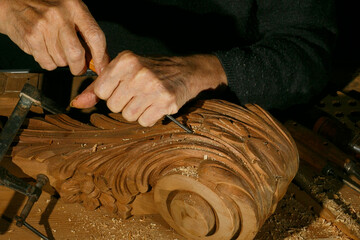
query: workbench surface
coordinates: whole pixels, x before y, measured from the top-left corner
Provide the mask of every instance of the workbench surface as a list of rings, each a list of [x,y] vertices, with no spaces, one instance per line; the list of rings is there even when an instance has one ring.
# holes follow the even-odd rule
[[[39,200],[34,206],[26,221],[46,235],[58,240],[65,239],[154,239],[158,240],[167,239],[185,239],[172,230],[162,219],[159,215],[151,215],[131,217],[126,220],[122,220],[115,216],[111,216],[100,209],[93,211],[88,211],[78,204],[66,204],[52,195],[48,192],[44,192]],[[267,220],[255,239],[350,239],[344,232],[340,230],[332,223],[316,215],[312,205],[303,201],[305,192],[299,192],[293,183],[284,198],[279,203],[275,213]],[[360,238],[360,195],[348,187],[332,179],[322,176],[312,176],[314,185],[310,187],[316,196],[325,201],[324,206],[332,211],[338,221],[343,222],[355,234]],[[24,227],[18,228],[12,220],[20,211],[26,200],[22,195],[4,187],[0,186],[0,239],[40,239]],[[17,94],[22,83],[29,82],[39,87],[43,86],[43,78],[39,75],[33,74],[12,76],[18,78],[19,84],[8,84],[9,75],[0,74],[0,115],[8,116],[16,102]],[[67,95],[69,101],[75,96],[85,78],[81,77],[73,80],[71,93]],[[359,88],[360,84],[353,83],[352,87]],[[356,82],[360,83],[360,77]],[[303,171],[307,171],[305,165]]]

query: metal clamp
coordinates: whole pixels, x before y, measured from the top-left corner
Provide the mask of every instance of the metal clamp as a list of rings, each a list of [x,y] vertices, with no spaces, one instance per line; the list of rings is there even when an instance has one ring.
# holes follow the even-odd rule
[[[56,114],[62,112],[53,101],[41,95],[38,89],[29,84],[25,84],[20,94],[20,99],[6,123],[0,134],[0,164],[24,121],[32,105],[37,105],[50,112]],[[20,215],[15,217],[17,227],[24,226],[45,240],[49,239],[25,221],[34,204],[39,198],[42,192],[42,187],[47,184],[48,180],[47,176],[40,174],[37,177],[37,182],[34,186],[16,177],[10,173],[4,168],[0,166],[0,185],[7,187],[27,196],[29,197]]]

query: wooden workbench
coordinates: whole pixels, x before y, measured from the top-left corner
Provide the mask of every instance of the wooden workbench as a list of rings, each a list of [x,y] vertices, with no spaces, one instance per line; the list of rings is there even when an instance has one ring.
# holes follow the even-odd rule
[[[28,218],[27,222],[45,234],[55,239],[177,239],[184,239],[166,224],[159,215],[148,215],[140,217],[132,217],[126,220],[121,220],[116,216],[112,216],[100,209],[93,211],[88,211],[78,204],[66,204],[56,197],[51,189],[47,188],[33,208]],[[332,223],[316,215],[310,204],[303,200],[306,194],[292,185],[283,199],[279,202],[277,210],[266,222],[255,239],[351,239]],[[312,189],[319,195],[325,194],[329,202],[327,206],[337,215],[350,215],[351,223],[346,223],[356,230],[360,230],[360,195],[353,190],[333,179],[326,178],[322,176],[314,176]],[[12,219],[18,214],[24,204],[25,199],[22,195],[4,187],[0,186],[0,239],[40,239],[24,227],[20,228],[16,227]],[[25,82],[29,82],[41,89],[45,86],[49,86],[49,82],[44,84],[44,77],[40,74],[0,74],[0,115],[8,116],[17,102],[18,93]],[[71,87],[68,93],[58,94],[64,97],[63,102],[69,102],[82,87],[82,82],[89,79],[86,77],[79,77],[65,83]],[[9,169],[21,177],[26,177],[11,164],[8,159],[4,162]],[[32,112],[41,113],[41,109],[33,108]]]

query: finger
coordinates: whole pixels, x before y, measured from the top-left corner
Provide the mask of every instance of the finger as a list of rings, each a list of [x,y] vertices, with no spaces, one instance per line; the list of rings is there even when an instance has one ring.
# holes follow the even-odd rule
[[[48,52],[47,45],[46,47],[45,40],[41,34],[41,37],[36,36],[32,35],[34,36],[29,37],[28,41],[30,46],[31,46],[30,53],[34,57],[35,61],[39,63],[42,68],[50,71],[55,69],[57,66]]]
[[[141,115],[138,119],[138,123],[142,126],[146,127],[150,127],[156,124],[156,122],[164,117],[167,113],[162,109],[154,105],[150,105]]]
[[[107,99],[107,105],[109,109],[113,112],[117,113],[122,111],[124,108],[131,100],[134,96],[133,92],[131,88],[129,88],[129,85],[127,81],[122,81],[116,88],[113,92],[111,96]]]
[[[95,106],[99,100],[99,99],[94,92],[94,82],[93,82],[80,94],[71,101],[70,105],[71,107],[80,108],[89,108]]]
[[[86,6],[83,6],[85,11],[80,14],[77,18],[75,22],[82,36],[90,50],[91,54],[95,67],[97,73],[100,74],[106,65],[109,63],[110,59],[107,53],[106,48],[106,40],[105,35],[89,11]]]
[[[85,55],[85,51],[76,33],[75,28],[67,26],[61,28],[59,37],[62,49],[63,49],[66,59],[72,73],[72,74],[76,75],[80,74],[86,70]]]
[[[140,116],[151,104],[152,100],[142,96],[135,96],[128,102],[122,111],[122,114],[125,119],[129,121],[137,121]]]
[[[135,121],[139,117],[143,110],[153,102],[157,96],[154,92],[156,92],[155,85],[151,83],[158,80],[148,68],[142,68],[138,71],[133,71],[127,75],[124,76],[124,80],[119,82],[119,85],[115,89],[109,99],[107,99],[107,103],[110,110],[114,112],[118,112],[122,111],[125,118],[130,121]]]
[[[125,51],[119,54],[117,58],[112,61],[89,87],[89,88],[79,95],[71,102],[71,106],[79,108],[86,108],[94,106],[100,99],[107,100],[111,97],[116,89],[118,89],[113,98],[107,102],[109,109],[114,112],[120,112],[123,108],[133,96],[130,93],[131,89],[127,87],[126,80],[119,89],[121,79],[128,80],[132,77],[136,75],[138,67],[132,66],[128,66],[132,62],[125,59],[125,61],[120,60],[121,56],[126,54],[130,51]],[[125,68],[129,71],[118,70],[122,68],[122,64],[129,67]]]
[[[130,81],[125,81],[121,82],[108,101],[109,106],[113,101],[117,101],[117,107],[122,108],[122,116],[129,121],[136,121],[140,115],[144,112],[144,110],[154,102],[159,95],[153,93],[158,91],[156,91],[156,85],[152,84],[158,80],[152,73],[149,69],[145,68],[141,68],[136,74]],[[127,103],[122,99],[129,99],[129,96],[133,98]]]
[[[47,38],[46,37],[47,41],[46,43],[47,45],[48,51],[56,65],[60,67],[62,67],[67,66],[67,62],[65,54],[63,49],[60,43],[59,35],[58,32],[51,32]]]
[[[142,66],[139,60],[138,56],[129,51],[124,51],[119,54],[116,58],[111,61],[98,77],[95,82],[95,92],[100,99],[107,100],[113,93],[121,81],[131,81],[137,73],[141,70]]]

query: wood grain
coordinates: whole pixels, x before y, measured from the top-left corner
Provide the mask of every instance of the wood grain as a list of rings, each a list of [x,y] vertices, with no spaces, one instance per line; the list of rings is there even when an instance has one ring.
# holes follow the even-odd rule
[[[59,193],[63,201],[71,203],[79,202],[88,209],[104,208],[109,212],[126,218],[134,214],[147,214],[146,205],[160,213],[167,223],[183,236],[190,239],[250,239],[254,237],[267,218],[273,213],[279,201],[284,195],[298,168],[298,154],[294,141],[285,129],[273,117],[256,105],[249,105],[242,107],[220,100],[199,101],[176,119],[192,128],[195,134],[188,134],[171,122],[167,124],[160,122],[150,128],[144,128],[135,123],[126,122],[119,113],[106,116],[93,113],[90,124],[81,123],[64,115],[50,115],[43,119],[30,119],[29,124],[19,135],[19,141],[12,151],[13,161],[26,173],[34,177],[39,173],[46,174],[50,178],[50,183]]]

